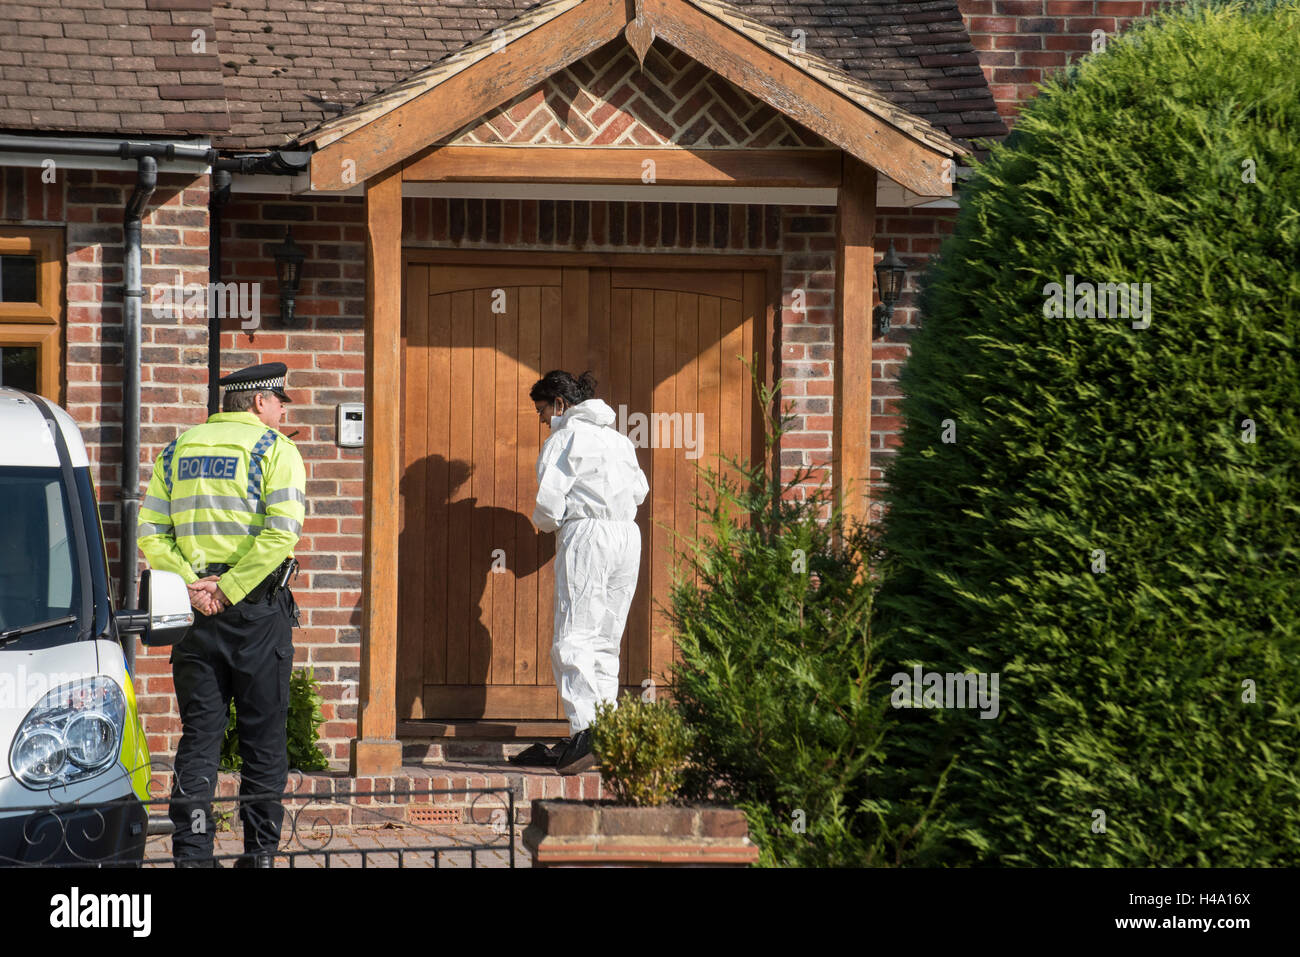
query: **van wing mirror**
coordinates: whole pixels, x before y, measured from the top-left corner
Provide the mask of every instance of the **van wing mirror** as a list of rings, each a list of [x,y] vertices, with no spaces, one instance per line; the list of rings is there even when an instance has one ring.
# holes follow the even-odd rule
[[[140,599],[145,608],[141,611],[119,613],[119,625],[124,632],[141,634],[142,643],[150,647],[171,645],[179,641],[193,624],[194,615],[185,581],[180,575],[166,571],[147,569],[142,574]]]

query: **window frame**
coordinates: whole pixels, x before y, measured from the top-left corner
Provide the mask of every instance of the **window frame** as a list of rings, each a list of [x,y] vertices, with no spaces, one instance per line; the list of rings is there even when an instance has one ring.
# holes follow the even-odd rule
[[[0,302],[0,347],[35,347],[37,351],[37,390],[43,397],[62,403],[62,344],[63,322],[62,293],[64,229],[60,227],[20,226],[0,226],[0,255],[35,256],[38,262],[37,301],[33,303],[15,302]]]

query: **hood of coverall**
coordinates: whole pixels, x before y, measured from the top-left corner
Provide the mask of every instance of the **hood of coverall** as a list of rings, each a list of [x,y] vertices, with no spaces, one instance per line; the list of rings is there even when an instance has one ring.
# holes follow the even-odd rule
[[[555,430],[563,427],[566,423],[576,420],[586,421],[599,426],[611,426],[617,418],[613,409],[601,399],[592,398],[569,408],[563,415],[551,417],[551,429]]]

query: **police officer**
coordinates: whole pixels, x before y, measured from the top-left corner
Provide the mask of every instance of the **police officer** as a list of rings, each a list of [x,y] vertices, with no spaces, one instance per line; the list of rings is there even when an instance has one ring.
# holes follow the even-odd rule
[[[172,651],[173,678],[182,722],[169,814],[174,824],[173,853],[177,866],[214,866],[211,804],[231,698],[235,703],[242,773],[240,792],[245,854],[235,866],[272,867],[284,812],[278,798],[287,781],[287,710],[293,654],[292,630],[299,613],[286,582],[305,513],[305,469],[295,444],[276,430],[289,397],[284,391],[287,368],[283,363],[268,363],[240,370],[219,380],[225,390],[221,412],[180,435],[158,456],[139,520],[139,544],[151,568],[177,572],[188,582],[196,622]]]

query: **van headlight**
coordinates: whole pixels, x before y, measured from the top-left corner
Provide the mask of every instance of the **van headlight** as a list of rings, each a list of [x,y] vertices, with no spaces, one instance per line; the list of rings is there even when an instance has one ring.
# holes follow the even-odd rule
[[[41,789],[68,784],[98,774],[112,764],[119,753],[125,722],[125,699],[119,684],[103,675],[89,677],[54,688],[32,708],[18,728],[10,753],[10,766],[15,776],[26,786]]]

